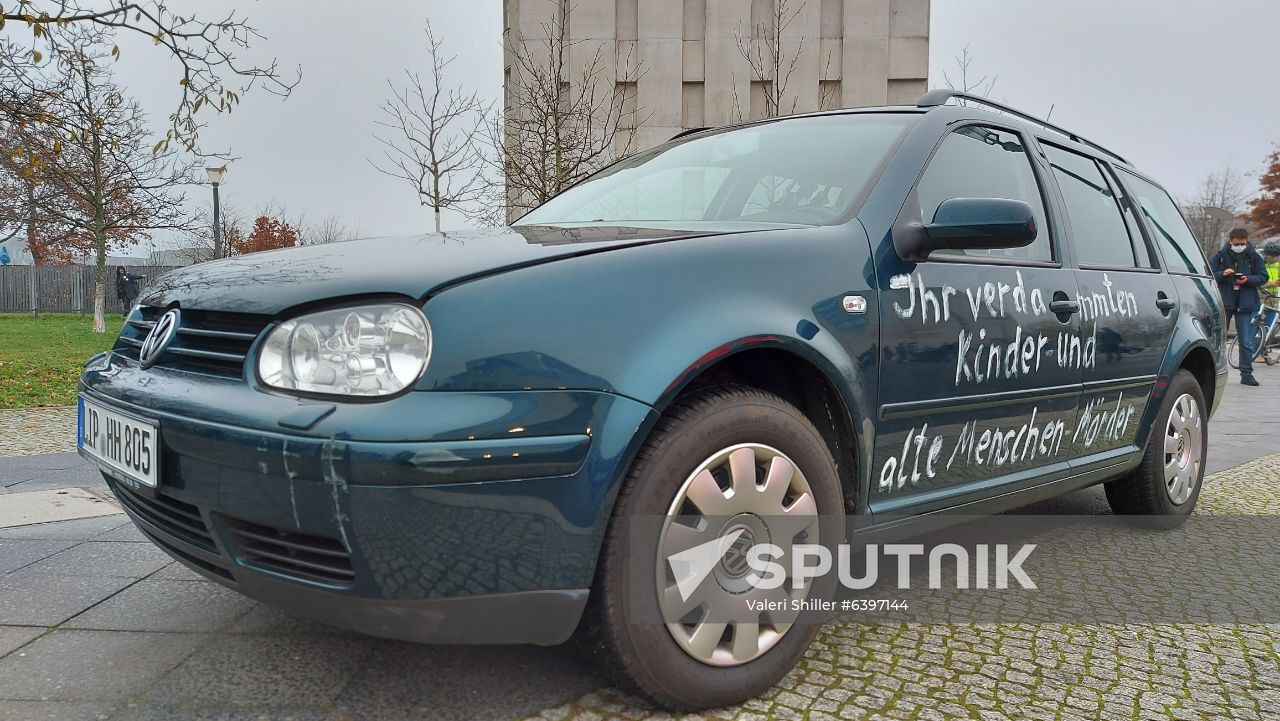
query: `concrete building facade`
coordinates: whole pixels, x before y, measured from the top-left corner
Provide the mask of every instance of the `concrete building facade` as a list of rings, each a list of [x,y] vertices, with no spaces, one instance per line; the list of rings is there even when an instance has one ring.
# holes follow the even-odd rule
[[[573,69],[595,57],[607,58],[605,73],[638,111],[632,151],[653,146],[686,129],[720,125],[740,120],[830,108],[914,103],[927,88],[930,0],[504,0],[508,87],[511,81],[511,55],[521,38],[537,38],[564,13],[568,59],[564,83],[579,82]]]

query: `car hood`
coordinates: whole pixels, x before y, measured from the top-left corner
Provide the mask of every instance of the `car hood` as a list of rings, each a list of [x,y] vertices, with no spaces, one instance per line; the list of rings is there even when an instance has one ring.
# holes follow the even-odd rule
[[[351,296],[396,295],[422,299],[442,287],[489,274],[563,258],[642,244],[712,234],[704,231],[651,228],[519,226],[502,229],[456,232],[417,236],[373,238],[255,253],[191,266],[162,275],[142,294],[143,304],[248,313],[271,314],[316,301]],[[717,228],[714,235],[733,230]]]

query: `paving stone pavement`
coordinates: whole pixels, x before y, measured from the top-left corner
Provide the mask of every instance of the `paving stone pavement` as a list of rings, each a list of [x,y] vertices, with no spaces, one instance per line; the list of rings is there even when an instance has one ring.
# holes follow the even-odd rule
[[[464,719],[663,720],[671,718],[609,688],[571,647],[436,647],[371,639],[283,614],[197,577],[150,545],[123,515],[0,529],[0,557],[8,564],[0,578],[0,721],[39,719],[299,719]],[[942,719],[1083,721],[1087,719],[1280,719],[1280,625],[1159,624],[1155,625],[850,623],[826,627],[797,670],[766,696],[736,707],[681,719]],[[1198,513],[1280,515],[1280,454],[1274,454],[1207,478]]]
[[[0,409],[0,457],[75,451],[77,420],[77,410],[75,406],[61,406],[21,409]]]
[[[1017,721],[1089,721],[1093,719],[1191,720],[1198,719],[1280,720],[1280,624],[1140,624],[1118,625],[1045,624],[843,624],[826,626],[797,669],[771,692],[738,707],[676,717],[689,721],[702,719],[827,721],[867,719]],[[1206,478],[1196,513],[1280,515],[1280,456],[1279,452]],[[672,717],[608,687],[529,718],[551,721],[663,721]]]
[[[194,719],[396,720],[423,719],[671,719],[610,688],[571,647],[436,647],[370,639],[283,614],[199,578],[151,546],[122,514],[0,530],[0,721]],[[802,663],[777,689],[740,707],[682,717],[688,719],[1056,719],[1280,719],[1280,624],[1162,624],[1156,625],[849,623],[826,627]],[[1279,369],[1260,369],[1261,391],[1228,386],[1227,403],[1211,424],[1210,470],[1224,470],[1207,480],[1198,513],[1280,515],[1280,453],[1270,437],[1280,418]],[[75,408],[0,411],[0,472],[0,493],[67,487],[105,488],[96,472],[73,453]],[[1105,513],[1101,492],[1092,489],[1033,507],[1035,513]],[[28,456],[20,447],[50,451],[51,455]]]

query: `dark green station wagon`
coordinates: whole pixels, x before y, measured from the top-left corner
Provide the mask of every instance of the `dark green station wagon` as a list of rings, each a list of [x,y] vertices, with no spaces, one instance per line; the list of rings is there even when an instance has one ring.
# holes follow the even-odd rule
[[[369,634],[432,643],[561,643],[576,635],[633,689],[669,708],[698,708],[739,701],[767,689],[795,665],[818,631],[763,611],[748,623],[717,623],[705,611],[740,591],[741,567],[729,557],[688,597],[659,557],[714,541],[728,530],[780,544],[841,537],[848,516],[871,528],[880,518],[1002,511],[1100,483],[1114,510],[1174,525],[1192,511],[1201,488],[1209,416],[1221,400],[1226,371],[1219,295],[1199,246],[1167,193],[1118,155],[1063,129],[979,98],[934,90],[913,107],[838,110],[697,131],[611,165],[500,231],[365,240],[268,252],[203,264],[162,276],[142,297],[112,350],[89,360],[81,382],[79,442],[141,530],[169,554],[210,579],[295,613]],[[642,516],[667,517],[656,547],[640,553],[623,542],[625,520]],[[660,610],[672,623],[633,623],[636,606]]]

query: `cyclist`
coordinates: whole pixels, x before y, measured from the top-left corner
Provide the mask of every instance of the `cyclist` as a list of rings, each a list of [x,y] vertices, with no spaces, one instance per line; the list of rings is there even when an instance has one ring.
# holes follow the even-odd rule
[[[1260,250],[1266,265],[1268,281],[1260,290],[1262,305],[1263,326],[1265,330],[1261,341],[1263,357],[1268,365],[1273,364],[1268,345],[1274,335],[1277,319],[1280,315],[1280,238],[1271,238],[1264,243]]]
[[[1259,386],[1252,369],[1252,318],[1259,309],[1259,287],[1269,282],[1263,258],[1248,241],[1248,232],[1243,228],[1236,228],[1230,231],[1227,244],[1215,254],[1210,263],[1219,286],[1228,318],[1234,316],[1239,348],[1239,368],[1242,384],[1249,386]]]

